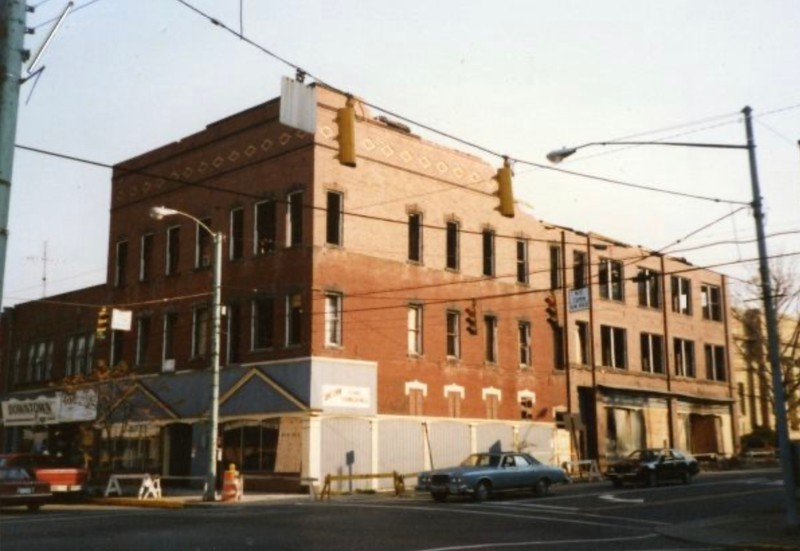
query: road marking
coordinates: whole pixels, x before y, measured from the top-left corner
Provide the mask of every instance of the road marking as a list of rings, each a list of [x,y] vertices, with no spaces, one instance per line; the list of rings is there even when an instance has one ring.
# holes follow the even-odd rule
[[[612,494],[603,494],[597,497],[602,500],[617,502],[628,503],[644,503],[645,500],[642,498],[635,498],[631,499],[627,498],[621,498],[616,496]]]
[[[432,548],[421,549],[416,551],[457,551],[483,549],[492,549],[518,547],[547,546],[547,548],[558,545],[570,545],[592,543],[604,543],[633,541],[653,538],[658,536],[655,534],[647,534],[639,536],[608,538],[598,538],[559,540],[540,541],[536,540],[504,543],[500,542]]]

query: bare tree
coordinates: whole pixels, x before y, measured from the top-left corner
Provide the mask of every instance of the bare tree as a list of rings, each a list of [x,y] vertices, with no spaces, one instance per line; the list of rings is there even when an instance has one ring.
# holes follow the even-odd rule
[[[765,319],[761,306],[762,302],[761,287],[756,277],[735,296],[736,305],[732,315],[740,324],[743,333],[735,340],[736,351],[745,364],[747,381],[745,385],[747,392],[745,398],[749,404],[748,412],[759,411],[763,424],[758,428],[773,429],[774,396]],[[780,365],[790,430],[800,431],[800,271],[792,264],[777,263],[771,267],[772,285],[778,325]]]

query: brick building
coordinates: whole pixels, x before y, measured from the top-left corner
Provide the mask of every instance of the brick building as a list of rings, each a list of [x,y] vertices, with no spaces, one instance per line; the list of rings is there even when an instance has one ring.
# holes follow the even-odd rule
[[[495,167],[474,156],[422,140],[403,125],[372,114],[356,100],[355,167],[341,163],[339,137],[344,97],[317,85],[316,132],[312,135],[279,123],[279,98],[209,125],[205,130],[117,165],[113,174],[107,284],[10,308],[3,314],[4,418],[5,448],[49,446],[111,468],[146,468],[177,476],[204,473],[205,423],[208,416],[212,242],[207,232],[186,216],[151,219],[149,209],[160,204],[187,213],[225,235],[222,285],[221,456],[250,473],[296,473],[317,478],[336,472],[416,471],[457,461],[472,450],[520,447],[549,464],[586,456],[604,461],[644,445],[671,444],[700,453],[733,453],[736,426],[728,356],[730,348],[724,276],[608,238],[543,223],[521,212],[511,219],[497,213]],[[98,309],[103,305],[132,312],[131,331],[110,331],[103,341],[94,337]],[[7,413],[13,403],[16,412],[37,411],[40,403],[69,413],[45,419]],[[96,417],[88,422],[64,406],[79,394]],[[65,438],[67,424],[83,427]]]

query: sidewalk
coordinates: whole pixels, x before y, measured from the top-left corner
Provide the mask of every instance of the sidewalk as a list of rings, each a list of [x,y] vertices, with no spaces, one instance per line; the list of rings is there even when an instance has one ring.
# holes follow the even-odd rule
[[[91,497],[86,499],[86,503],[97,505],[104,505],[172,509],[179,509],[187,507],[207,507],[241,505],[286,500],[306,501],[311,498],[306,494],[245,493],[239,501],[220,501],[219,496],[216,502],[203,501],[202,494],[195,492],[179,494],[149,499],[139,499],[135,497]]]

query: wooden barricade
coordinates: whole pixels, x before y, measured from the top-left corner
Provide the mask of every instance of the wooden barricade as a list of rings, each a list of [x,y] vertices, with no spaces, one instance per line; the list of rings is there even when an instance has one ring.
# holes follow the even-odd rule
[[[378,479],[385,478],[390,478],[393,480],[395,495],[401,495],[405,490],[404,477],[395,471],[388,473],[362,474],[334,475],[325,475],[324,484],[318,499],[323,500],[326,496],[329,500],[331,496],[331,489],[332,483],[337,482]]]

